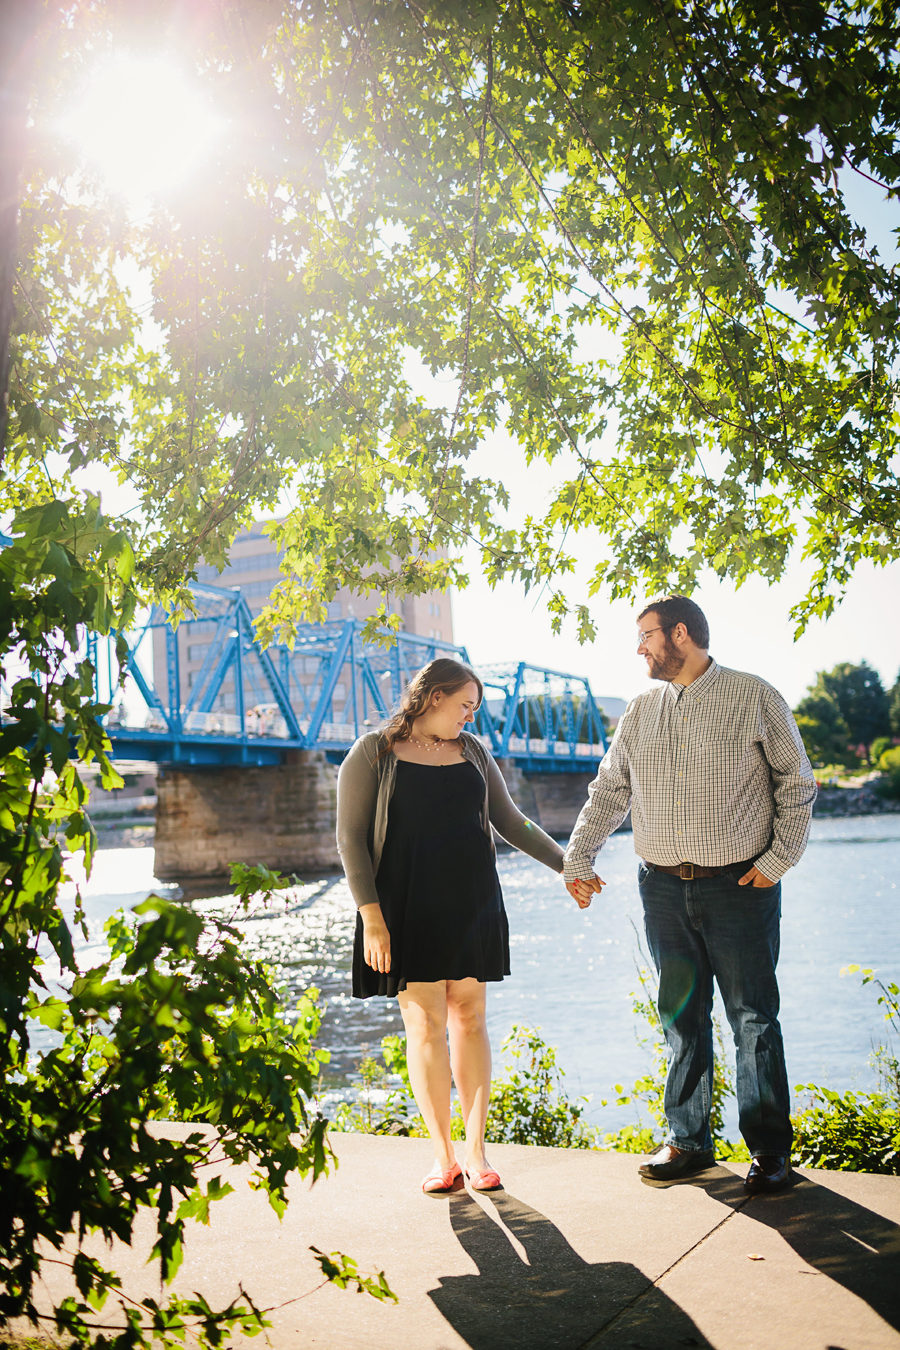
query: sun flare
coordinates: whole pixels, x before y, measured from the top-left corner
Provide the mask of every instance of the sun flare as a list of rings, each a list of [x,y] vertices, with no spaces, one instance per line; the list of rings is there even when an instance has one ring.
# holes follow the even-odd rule
[[[163,59],[145,60],[123,56],[97,68],[84,95],[59,124],[62,131],[77,142],[87,162],[101,173],[108,186],[134,202],[179,186],[221,132],[225,121],[215,115],[194,82],[179,68]]]

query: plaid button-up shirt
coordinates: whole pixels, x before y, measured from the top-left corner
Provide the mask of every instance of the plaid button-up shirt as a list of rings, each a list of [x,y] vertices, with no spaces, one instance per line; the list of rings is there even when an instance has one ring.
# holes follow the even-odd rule
[[[727,669],[714,662],[688,687],[669,682],[636,697],[626,709],[580,814],[565,855],[565,880],[592,879],[597,852],[631,809],[635,852],[647,862],[668,865],[687,862],[714,867],[755,859],[760,872],[775,882],[802,857],[807,842],[817,786],[791,710],[775,689],[756,676]]]

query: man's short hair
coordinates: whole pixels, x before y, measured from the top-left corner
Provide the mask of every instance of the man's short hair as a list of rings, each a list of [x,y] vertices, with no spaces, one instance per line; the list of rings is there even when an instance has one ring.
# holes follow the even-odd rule
[[[691,639],[697,647],[707,650],[709,646],[709,627],[705,616],[699,606],[689,598],[677,595],[670,595],[647,604],[638,617],[638,623],[650,612],[657,614],[663,627],[671,629],[680,623],[684,624]]]

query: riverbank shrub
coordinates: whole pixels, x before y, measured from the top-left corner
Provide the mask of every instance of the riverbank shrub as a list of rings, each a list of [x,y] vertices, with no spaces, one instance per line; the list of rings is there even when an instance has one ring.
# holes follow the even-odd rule
[[[515,1025],[500,1047],[506,1061],[501,1076],[492,1081],[485,1141],[591,1149],[599,1144],[599,1132],[583,1120],[590,1098],[569,1099],[565,1093],[564,1074],[557,1062],[557,1050],[542,1039],[539,1028]],[[427,1128],[415,1104],[409,1079],[405,1038],[393,1034],[382,1039],[383,1065],[370,1055],[358,1064],[361,1080],[354,1099],[338,1105],[332,1128],[343,1131],[427,1137]],[[450,1131],[454,1140],[465,1139],[465,1127],[458,1101],[454,1101]]]
[[[557,1063],[557,1050],[542,1039],[537,1028],[515,1025],[501,1047],[509,1060],[500,1079],[492,1083],[486,1138],[489,1142],[535,1144],[553,1147],[582,1148],[597,1147],[600,1132],[586,1123],[583,1117],[591,1099],[583,1095],[571,1100],[565,1093],[564,1072]]]
[[[487,1141],[598,1149],[647,1155],[661,1144],[667,1131],[663,1105],[666,1071],[666,1046],[656,1004],[656,979],[648,967],[638,966],[639,989],[631,994],[633,1012],[647,1030],[638,1032],[638,1041],[651,1058],[650,1069],[636,1080],[629,1092],[616,1084],[616,1106],[637,1105],[639,1113],[635,1122],[603,1135],[583,1119],[590,1098],[568,1099],[555,1048],[546,1044],[538,1029],[516,1025],[501,1047],[508,1060],[501,1077],[493,1082],[486,1136]],[[795,1132],[793,1158],[798,1166],[900,1175],[900,1063],[890,1040],[874,1050],[872,1060],[880,1078],[879,1091],[838,1093],[812,1084],[795,1088],[810,1094],[809,1104],[791,1117]],[[417,1111],[410,1086],[404,1037],[393,1035],[382,1039],[383,1063],[368,1055],[360,1064],[361,1083],[353,1100],[339,1104],[332,1129],[427,1138],[425,1123]],[[750,1154],[742,1139],[734,1143],[724,1136],[724,1117],[728,1098],[735,1095],[734,1073],[727,1056],[723,1026],[714,1018],[716,1060],[710,1125],[718,1160],[749,1163]],[[841,974],[862,973],[864,984],[876,984],[887,1022],[900,1033],[900,987],[877,980],[873,971],[853,965]],[[452,1116],[452,1138],[462,1141],[465,1131],[457,1103]]]
[[[883,1093],[864,1093],[849,1091],[842,1094],[812,1084],[804,1087],[811,1093],[811,1104],[793,1116],[794,1135],[793,1160],[798,1166],[900,1175],[900,1109],[896,1100]]]
[[[877,1000],[889,1029],[885,1040],[874,1048],[870,1062],[877,1072],[880,1087],[874,1092],[837,1092],[811,1084],[798,1086],[796,1092],[810,1092],[810,1105],[792,1117],[795,1130],[794,1157],[798,1165],[893,1175],[900,1175],[900,1061],[891,1035],[900,1034],[900,986],[895,982],[886,984],[876,977],[875,970],[854,964],[841,970],[841,975],[861,974],[863,986],[871,985],[879,991]]]

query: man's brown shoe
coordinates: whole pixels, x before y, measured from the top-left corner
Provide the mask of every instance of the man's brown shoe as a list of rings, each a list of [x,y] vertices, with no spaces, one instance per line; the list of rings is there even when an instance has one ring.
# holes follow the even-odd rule
[[[694,1150],[680,1150],[672,1145],[664,1145],[657,1151],[654,1162],[642,1164],[639,1168],[639,1174],[651,1180],[660,1181],[675,1180],[706,1169],[714,1165],[715,1161],[714,1149],[700,1151]]]
[[[751,1194],[767,1193],[781,1189],[789,1183],[792,1175],[789,1157],[774,1155],[761,1155],[753,1158],[751,1166],[744,1183],[744,1189]]]

